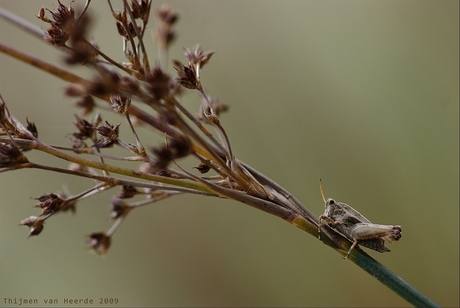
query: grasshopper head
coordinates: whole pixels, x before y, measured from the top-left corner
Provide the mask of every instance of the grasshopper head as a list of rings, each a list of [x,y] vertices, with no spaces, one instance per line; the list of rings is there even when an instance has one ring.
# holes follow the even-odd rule
[[[333,199],[332,198],[328,198],[325,204],[325,215],[332,218],[332,215],[334,210],[337,206],[337,202]]]

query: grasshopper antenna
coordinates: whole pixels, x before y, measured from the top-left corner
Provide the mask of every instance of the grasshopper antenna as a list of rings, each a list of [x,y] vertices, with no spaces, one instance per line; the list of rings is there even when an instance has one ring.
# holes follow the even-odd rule
[[[326,202],[326,200],[324,195],[323,188],[322,180],[320,178],[319,182],[320,180],[320,190],[322,197],[322,198],[325,204]]]

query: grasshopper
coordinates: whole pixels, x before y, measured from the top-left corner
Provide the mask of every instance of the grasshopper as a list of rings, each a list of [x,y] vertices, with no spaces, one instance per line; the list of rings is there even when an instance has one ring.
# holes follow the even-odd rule
[[[321,237],[322,220],[326,221],[330,227],[335,229],[347,238],[353,243],[344,257],[346,259],[355,246],[358,244],[382,253],[391,251],[384,246],[385,241],[391,242],[400,240],[402,230],[400,226],[396,225],[381,225],[372,223],[352,207],[344,203],[336,201],[330,198],[326,200],[322,188],[322,184],[320,180],[320,187],[322,196],[325,203],[325,213],[319,216],[318,233],[319,240]]]

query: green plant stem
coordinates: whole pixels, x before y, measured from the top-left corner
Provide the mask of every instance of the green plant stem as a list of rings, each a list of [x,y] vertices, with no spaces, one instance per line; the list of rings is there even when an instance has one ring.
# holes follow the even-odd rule
[[[407,301],[417,307],[439,307],[435,302],[409,284],[397,275],[361,250],[361,249],[352,251],[348,259],[374,277]]]
[[[371,257],[360,248],[356,246],[351,252],[347,259],[354,263],[403,298],[416,307],[440,307],[436,303],[380,263]],[[351,246],[351,242],[328,227],[324,227],[321,238],[324,243],[337,251],[344,256],[350,247]],[[302,217],[298,216],[291,223],[297,227],[313,235],[315,231],[311,229],[311,224]]]

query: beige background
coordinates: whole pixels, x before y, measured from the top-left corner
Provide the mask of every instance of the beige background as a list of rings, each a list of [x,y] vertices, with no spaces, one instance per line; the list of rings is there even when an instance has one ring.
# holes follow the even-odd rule
[[[179,35],[170,58],[185,61],[181,49],[199,43],[206,50],[213,49],[217,52],[201,73],[205,88],[232,108],[221,119],[231,139],[236,156],[279,182],[318,215],[324,211],[317,181],[323,179],[327,196],[348,203],[376,223],[403,225],[403,238],[387,254],[369,253],[442,306],[458,306],[459,273],[458,258],[458,1],[170,1],[171,6],[180,12]],[[90,187],[92,183],[67,176],[35,171],[0,173],[0,306],[5,306],[3,298],[59,299],[61,307],[64,298],[119,298],[119,306],[402,306],[409,305],[370,276],[312,237],[281,220],[236,202],[193,196],[182,196],[134,211],[115,234],[110,252],[104,259],[85,250],[84,235],[110,228],[108,213],[110,193],[80,202],[76,215],[60,214],[48,220],[41,236],[27,239],[27,229],[17,226],[19,220],[39,212],[30,198],[59,189],[64,182],[73,194]],[[0,91],[12,112],[23,121],[27,116],[37,124],[41,139],[54,144],[65,143],[66,134],[73,131],[73,114],[78,112],[62,94],[63,82],[0,54]],[[94,37],[105,52],[122,61],[121,45],[105,1],[93,1]],[[0,41],[60,64],[59,52],[0,20]],[[1,1],[0,5],[45,28],[34,16],[42,5],[52,8],[53,1]],[[149,147],[162,140],[162,136],[141,130],[141,138]],[[28,156],[34,160],[66,167],[66,162],[50,160],[38,152]],[[196,93],[188,93],[184,99],[193,110],[198,101]],[[155,45],[150,43],[151,59],[155,59]]]

